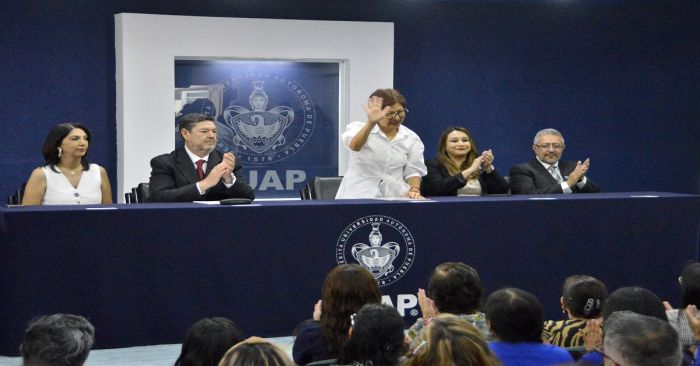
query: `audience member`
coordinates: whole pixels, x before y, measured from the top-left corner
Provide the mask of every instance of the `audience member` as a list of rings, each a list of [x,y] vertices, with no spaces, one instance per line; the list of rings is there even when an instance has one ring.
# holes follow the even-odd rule
[[[480,154],[472,136],[466,128],[459,126],[454,126],[447,129],[443,132],[438,143],[438,153],[437,157],[426,162],[427,174],[422,180],[422,190],[424,196],[445,196],[493,194],[505,194],[509,192],[509,184],[496,170],[493,165],[494,157],[493,152],[489,149]]]
[[[600,281],[594,277],[583,275],[575,275],[567,278],[564,282],[560,301],[563,312],[567,315],[567,319],[558,321],[552,320],[545,322],[543,336],[546,341],[551,344],[562,347],[579,347],[584,345],[583,335],[581,331],[586,326],[588,319],[599,319],[602,315],[602,310],[608,294],[605,285]]]
[[[403,365],[410,366],[436,366],[449,365],[472,366],[496,366],[501,365],[480,332],[468,321],[458,316],[450,314],[437,314],[420,335],[421,341],[412,351],[407,362]]]
[[[397,310],[390,306],[382,304],[365,304],[351,319],[351,326],[348,340],[343,347],[337,364],[348,365],[385,366],[397,366],[404,349],[404,342],[403,321]]]
[[[251,337],[233,346],[227,351],[217,366],[294,366],[293,363],[285,352],[277,346],[259,337]]]
[[[112,195],[110,183],[105,169],[97,164],[90,164],[87,159],[88,149],[91,138],[90,131],[83,125],[76,123],[63,123],[53,127],[44,141],[42,152],[44,157],[45,165],[34,169],[27,182],[22,201],[22,205],[59,205],[82,204],[112,204]]]
[[[481,297],[483,290],[479,275],[475,269],[461,262],[447,262],[437,266],[433,272],[429,281],[427,295],[424,289],[419,289],[417,295],[423,317],[418,319],[406,333],[414,348],[420,340],[419,334],[430,322],[433,316],[442,313],[449,313],[459,316],[468,321],[478,329],[487,340],[490,336],[485,314],[479,311]]]
[[[357,121],[348,124],[346,130],[342,135],[342,141],[351,151],[347,170],[335,198],[360,198],[397,197],[422,198],[420,193],[421,177],[427,173],[423,158],[424,146],[417,134],[403,125],[407,112],[405,99],[396,89],[378,89],[370,96],[367,106],[363,106],[367,116],[366,122]]]
[[[52,314],[54,315],[43,316],[31,322],[23,337],[20,349],[24,366],[83,366],[94,342],[94,327],[88,320],[81,316],[66,314]]]
[[[654,317],[643,315],[629,311],[619,311],[611,314],[605,321],[604,347],[601,353],[605,360],[605,365],[635,366],[681,366],[682,356],[678,335],[668,322]]]
[[[685,348],[696,343],[694,335],[689,326],[688,319],[684,311],[689,305],[700,305],[700,262],[692,262],[685,266],[679,279],[682,295],[682,305],[680,309],[673,309],[668,302],[664,302],[666,309],[666,313],[668,320],[671,325],[679,334],[681,343]]]
[[[566,161],[560,160],[565,148],[564,139],[561,133],[554,129],[548,128],[540,131],[536,134],[532,147],[536,155],[536,159],[512,167],[510,173],[511,190],[513,194],[520,194],[587,193],[600,192],[600,188],[591,180],[586,177],[590,164],[589,158],[582,162]]]
[[[639,287],[622,287],[612,292],[608,297],[602,313],[602,320],[594,319],[588,320],[586,325],[582,331],[585,349],[590,352],[581,357],[582,362],[589,364],[597,365],[603,362],[603,358],[602,354],[594,349],[601,347],[603,343],[603,326],[608,317],[614,312],[623,311],[631,311],[638,314],[654,317],[667,322],[664,306],[659,297],[647,289]]]
[[[506,288],[494,292],[488,297],[485,308],[485,312],[491,328],[492,335],[495,340],[489,343],[490,348],[497,356],[504,366],[516,365],[521,366],[539,366],[560,364],[573,361],[571,355],[565,349],[549,344],[543,344],[542,339],[543,323],[542,310],[540,304],[535,296],[525,291],[515,288]]]
[[[295,340],[293,347],[293,358],[296,364],[303,365],[311,362],[335,358],[339,357],[340,351],[347,340],[350,327],[350,316],[354,313],[358,312],[363,305],[371,303],[380,303],[381,295],[375,279],[366,269],[356,264],[341,264],[334,268],[327,276],[323,284],[321,300],[314,307],[314,321],[308,322],[303,326]]]
[[[181,353],[175,363],[175,366],[217,366],[221,359],[228,349],[244,339],[241,331],[235,323],[227,318],[219,317],[201,319],[193,324],[187,332],[185,339],[182,345]]]
[[[185,142],[185,146],[177,149],[168,154],[159,155],[151,160],[151,172],[149,188],[151,200],[155,202],[174,202],[213,201],[230,198],[243,198],[254,199],[254,193],[243,177],[241,164],[231,152],[225,153],[215,149],[217,138],[217,130],[213,117],[202,114],[189,114],[182,117],[180,121],[179,130]]]

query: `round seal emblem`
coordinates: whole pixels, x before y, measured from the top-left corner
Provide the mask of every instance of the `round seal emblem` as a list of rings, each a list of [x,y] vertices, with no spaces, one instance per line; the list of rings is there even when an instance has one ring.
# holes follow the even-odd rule
[[[410,268],[415,258],[415,243],[412,235],[405,225],[391,217],[383,215],[371,215],[359,218],[345,228],[338,240],[336,247],[336,260],[338,264],[348,263],[352,261],[356,262],[368,270],[376,280],[380,287],[391,285],[402,277]]]
[[[224,87],[223,100],[225,107],[218,121],[217,146],[222,151],[233,151],[244,165],[259,166],[275,163],[287,159],[302,149],[309,140],[314,130],[316,115],[314,104],[309,95],[299,83],[283,75],[270,72],[249,72],[222,80]]]

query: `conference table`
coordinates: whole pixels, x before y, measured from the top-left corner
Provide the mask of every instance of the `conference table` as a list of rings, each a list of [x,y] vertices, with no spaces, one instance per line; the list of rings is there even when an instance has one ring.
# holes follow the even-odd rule
[[[415,293],[426,285],[433,268],[444,261],[461,261],[478,269],[485,291],[484,295],[503,287],[519,287],[537,295],[548,319],[562,318],[559,302],[562,280],[573,274],[589,274],[602,280],[610,291],[623,286],[643,286],[678,305],[680,296],[676,279],[686,261],[698,259],[700,223],[700,196],[659,192],[599,193],[601,194],[446,197],[421,201],[399,200],[349,200],[269,201],[243,205],[215,205],[199,203],[156,203],[95,206],[0,207],[0,355],[14,355],[28,321],[40,315],[62,312],[85,315],[96,327],[96,349],[181,342],[189,326],[203,317],[223,316],[233,319],[248,335],[275,336],[291,335],[297,324],[311,316],[326,273],[340,263],[361,263],[376,277],[385,301],[396,307],[409,325],[420,315]]]

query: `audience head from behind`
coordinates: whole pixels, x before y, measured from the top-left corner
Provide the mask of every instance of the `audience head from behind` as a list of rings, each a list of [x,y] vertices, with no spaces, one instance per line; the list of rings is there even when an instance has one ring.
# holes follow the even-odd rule
[[[338,354],[343,344],[347,339],[350,326],[350,316],[359,311],[363,305],[371,303],[377,304],[381,302],[381,295],[376,280],[369,271],[357,264],[341,264],[331,270],[324,281],[322,291],[322,311],[320,319],[323,335],[327,343],[328,349],[331,354]]]
[[[216,366],[228,349],[243,340],[243,333],[235,323],[229,319],[221,317],[214,317],[201,319],[192,325],[187,332],[185,339],[182,345],[181,353],[175,363],[175,366]]]
[[[575,275],[567,278],[564,283],[562,291],[562,296],[560,300],[562,308],[571,318],[575,318],[592,319],[600,317],[608,295],[606,287],[601,281],[593,277],[585,275]]]
[[[682,307],[684,308],[690,305],[700,306],[700,262],[693,262],[686,265],[683,270],[681,277],[679,277],[679,281],[682,293]]]
[[[294,366],[294,364],[287,354],[279,347],[259,337],[250,337],[234,346],[227,351],[217,366]]]
[[[404,343],[403,320],[395,308],[387,305],[374,303],[364,305],[357,313],[351,316],[351,327],[348,340],[344,345],[338,360],[340,364],[357,364],[377,366],[394,366],[399,364],[399,358],[403,355]]]
[[[437,309],[440,313],[462,314],[473,314],[479,310],[481,296],[483,292],[483,288],[478,274],[476,270],[470,266],[460,262],[448,262],[438,265],[435,269],[429,281],[427,294],[433,301]]]
[[[489,322],[493,336],[498,340],[512,343],[527,342],[542,343],[543,320],[542,309],[540,303],[534,295],[528,292],[515,288],[505,288],[496,291],[491,294],[486,301],[485,310],[486,316]]]
[[[663,303],[654,293],[647,289],[640,287],[622,287],[611,293],[608,298],[604,307],[602,315],[606,322],[607,328],[607,319],[613,312],[620,311],[631,311],[640,314],[655,317],[667,322],[667,317]]]
[[[643,315],[629,311],[620,311],[610,314],[606,319],[603,353],[605,361],[603,365],[638,366],[654,366],[658,365],[671,366],[681,365],[682,359],[681,348],[677,332],[672,328],[668,322],[655,317]]]
[[[41,317],[31,322],[23,337],[20,349],[24,366],[79,366],[84,365],[95,339],[95,330],[92,324],[82,316],[67,314],[54,314]]]
[[[408,362],[404,365],[411,366],[453,365],[470,366],[491,366],[500,365],[481,333],[468,321],[458,316],[451,314],[440,314],[432,318],[429,325],[421,332],[422,341],[411,351]]]

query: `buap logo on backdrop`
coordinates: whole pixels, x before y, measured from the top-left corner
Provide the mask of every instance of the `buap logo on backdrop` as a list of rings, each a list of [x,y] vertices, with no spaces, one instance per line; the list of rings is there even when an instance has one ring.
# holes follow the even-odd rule
[[[415,259],[416,253],[415,242],[413,236],[407,227],[397,219],[383,215],[369,215],[355,220],[344,229],[337,242],[336,249],[336,260],[337,264],[352,263],[357,263],[369,271],[377,281],[380,287],[388,286],[400,280],[410,269]],[[396,307],[400,314],[404,316],[406,310],[410,309],[410,315],[415,316],[419,313],[415,308],[417,301],[415,294],[399,294],[396,298],[396,305],[389,295],[384,295],[382,301]]]
[[[337,63],[227,60],[176,60],[175,67],[176,89],[176,127],[180,117],[191,112],[211,114],[217,122],[217,148],[225,152],[232,151],[242,164],[249,184],[255,189],[257,197],[296,197],[301,186],[311,176],[337,176],[337,152],[339,96],[339,67]],[[176,136],[176,146],[182,143]]]

